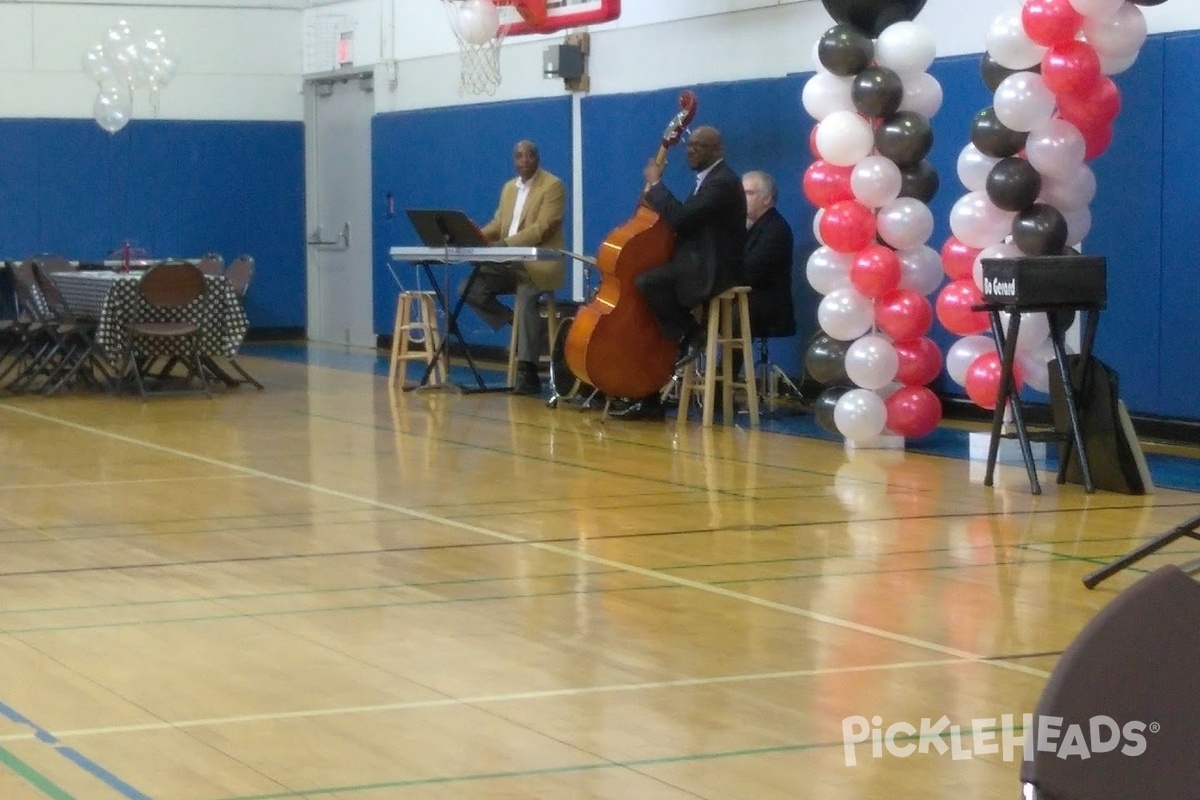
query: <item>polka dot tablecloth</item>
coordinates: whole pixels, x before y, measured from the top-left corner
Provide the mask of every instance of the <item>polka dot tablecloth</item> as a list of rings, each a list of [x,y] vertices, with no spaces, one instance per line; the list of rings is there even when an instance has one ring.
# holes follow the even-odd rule
[[[138,290],[139,274],[117,273],[106,271],[53,272],[52,279],[72,313],[79,318],[99,320],[96,341],[110,359],[117,360],[123,355],[126,343],[125,325],[135,321],[169,322],[194,320],[200,327],[200,351],[204,355],[235,357],[248,329],[248,321],[242,306],[230,282],[222,276],[205,276],[206,292],[196,301],[180,309],[161,309],[147,304]],[[169,342],[163,342],[161,352],[148,354],[173,355],[175,350]]]

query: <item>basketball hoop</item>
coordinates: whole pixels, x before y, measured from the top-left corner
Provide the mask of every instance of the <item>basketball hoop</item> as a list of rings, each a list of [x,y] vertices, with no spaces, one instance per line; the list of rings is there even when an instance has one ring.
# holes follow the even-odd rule
[[[514,22],[523,21],[531,25],[541,25],[546,19],[546,0],[442,0],[453,33],[459,45],[461,64],[459,94],[493,95],[501,80],[499,58],[501,46]]]

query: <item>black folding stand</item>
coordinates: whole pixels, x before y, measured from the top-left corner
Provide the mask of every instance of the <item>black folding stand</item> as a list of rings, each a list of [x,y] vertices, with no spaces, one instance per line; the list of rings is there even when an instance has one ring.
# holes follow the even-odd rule
[[[1181,538],[1187,537],[1200,540],[1200,535],[1197,531],[1200,526],[1200,515],[1178,526],[1120,558],[1086,576],[1083,581],[1086,588],[1091,589],[1106,579]],[[1194,573],[1200,570],[1200,564],[1194,564],[1184,568],[1185,572]]]
[[[1037,305],[986,303],[975,308],[989,313],[991,327],[1001,359],[1002,370],[997,402],[994,411],[984,485],[992,487],[995,467],[1001,439],[1007,438],[1003,431],[1006,406],[1010,407],[1033,495],[1042,494],[1030,443],[1036,441],[1065,442],[1060,454],[1057,483],[1064,484],[1072,455],[1077,455],[1086,493],[1092,493],[1094,489],[1080,418],[1077,398],[1082,388],[1088,385],[1090,357],[1102,304],[1061,304]],[[1070,431],[1065,434],[1054,432],[1031,433],[1026,426],[1018,391],[1015,386],[1014,369],[1021,315],[1028,313],[1047,313],[1051,341],[1068,411]],[[1077,386],[1071,379],[1064,339],[1076,312],[1085,313],[1080,355],[1083,366]],[[1007,312],[1010,317],[1009,331],[1004,332],[1000,312]]]

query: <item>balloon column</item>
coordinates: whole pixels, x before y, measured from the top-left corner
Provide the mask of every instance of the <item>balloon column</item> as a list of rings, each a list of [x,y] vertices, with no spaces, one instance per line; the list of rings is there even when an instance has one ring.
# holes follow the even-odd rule
[[[936,299],[937,318],[947,330],[962,337],[951,346],[946,356],[947,372],[978,406],[994,409],[999,391],[1000,365],[993,340],[981,334],[989,327],[986,315],[970,308],[982,301],[982,259],[1062,254],[1080,246],[1092,226],[1089,206],[1096,192],[1096,180],[1088,162],[1102,154],[1112,141],[1112,125],[1120,109],[1120,96],[1111,76],[1131,67],[1147,35],[1147,25],[1139,5],[1156,5],[1164,0],[1025,0],[1021,7],[998,15],[990,25],[980,69],[983,82],[994,93],[993,104],[975,115],[969,144],[960,152],[956,172],[967,192],[953,205],[949,221],[952,234],[942,248],[943,267],[950,280]],[[1016,346],[1018,359],[1013,372],[1018,386],[1048,392],[1048,362],[1053,357],[1046,315],[1023,315]]]
[[[166,38],[161,30],[157,30],[140,42],[135,39],[127,22],[122,20],[108,30],[102,42],[94,45],[85,54],[82,61],[83,72],[98,85],[99,90],[93,109],[95,121],[106,131],[115,134],[127,125],[133,114],[133,94],[136,89],[144,88],[149,90],[151,104],[157,113],[159,90],[168,84],[178,68],[178,60],[168,52]]]
[[[810,376],[826,386],[815,404],[815,419],[822,427],[853,442],[868,442],[887,432],[913,438],[930,434],[941,419],[941,403],[927,386],[941,371],[941,352],[926,335],[933,321],[933,308],[927,297],[937,289],[943,276],[939,253],[926,244],[935,223],[927,204],[938,190],[938,173],[926,159],[934,140],[929,120],[942,106],[942,87],[927,71],[935,56],[933,34],[911,21],[925,1],[823,0],[837,23],[820,37],[814,52],[817,71],[802,90],[803,107],[817,121],[811,141],[814,160],[803,176],[803,193],[818,208],[813,227],[820,244],[805,267],[809,282],[823,297],[818,308],[819,333],[809,342],[804,361]]]

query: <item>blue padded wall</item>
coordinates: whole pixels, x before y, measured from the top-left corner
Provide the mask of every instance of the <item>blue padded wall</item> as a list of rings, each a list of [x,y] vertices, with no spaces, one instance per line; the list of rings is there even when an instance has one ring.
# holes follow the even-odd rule
[[[245,252],[256,258],[256,277],[246,302],[253,328],[303,328],[305,324],[304,165],[303,124],[292,122],[215,122],[135,120],[115,136],[105,133],[92,120],[0,119],[0,136],[6,144],[0,157],[0,254],[16,260],[38,252],[53,252],[80,259],[99,259],[127,240],[157,257],[198,255],[215,250],[228,260]]]
[[[569,96],[555,98],[377,114],[372,126],[374,256],[374,331],[390,336],[394,319],[397,287],[388,266],[389,247],[420,244],[403,210],[407,208],[453,208],[461,210],[481,225],[489,221],[496,209],[502,184],[516,175],[511,153],[516,142],[526,138],[538,143],[541,165],[567,183],[568,213],[564,223],[568,243],[571,237],[571,106]],[[507,346],[509,329],[493,332],[468,308],[459,320],[465,338],[472,344]],[[437,269],[438,280],[447,280],[452,293],[468,273],[468,267],[459,265],[448,270]],[[420,285],[416,267],[404,264],[391,265],[407,289]],[[389,194],[395,209],[389,216]],[[569,285],[560,294],[569,295]]]

